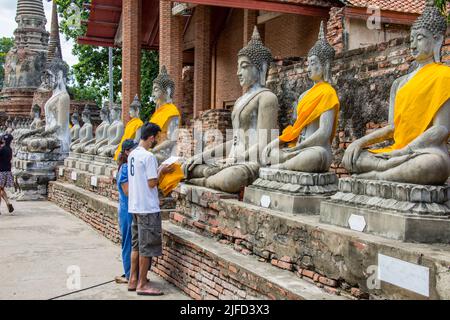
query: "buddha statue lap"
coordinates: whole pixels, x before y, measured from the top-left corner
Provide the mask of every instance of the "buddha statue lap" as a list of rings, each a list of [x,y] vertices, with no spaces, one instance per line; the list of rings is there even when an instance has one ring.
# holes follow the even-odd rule
[[[121,120],[121,107],[115,104],[112,104],[110,111],[111,123],[107,131],[107,137],[108,137],[107,141],[101,142],[105,145],[100,145],[95,154],[102,156],[107,157],[112,157],[120,142],[124,132],[124,126]]]
[[[294,113],[296,117],[295,123],[284,130],[281,136],[270,143],[263,152],[263,165],[271,165],[271,168],[277,169],[315,173],[322,173],[328,171],[332,161],[332,154],[331,145],[335,134],[339,112],[339,102],[337,94],[333,87],[329,84],[331,80],[331,64],[336,52],[325,38],[323,21],[320,28],[319,39],[308,55],[308,74],[310,79],[314,81],[314,86],[301,95]]]
[[[278,129],[278,112],[278,99],[270,90],[265,87],[267,72],[272,60],[271,51],[263,45],[256,26],[252,38],[246,47],[240,50],[238,54],[238,70],[237,75],[245,93],[236,101],[232,113],[233,139],[195,156],[187,160],[183,165],[183,171],[189,183],[231,193],[238,193],[242,187],[250,185],[257,177],[260,165],[260,154],[270,141],[271,130]]]
[[[87,143],[93,139],[93,127],[91,121],[91,114],[89,110],[89,108],[86,104],[84,111],[82,113],[82,117],[83,125],[80,129],[79,136],[79,138],[73,142],[72,143],[70,147],[70,151],[77,153],[82,153]]]
[[[389,111],[389,124],[385,127],[375,131],[353,142],[346,151],[343,160],[344,167],[353,174],[352,178],[363,179],[383,180],[395,182],[428,185],[441,185],[446,182],[450,174],[450,159],[447,146],[450,129],[450,68],[440,63],[440,53],[447,27],[446,19],[434,5],[433,1],[428,1],[423,14],[418,18],[412,27],[410,48],[413,56],[418,64],[418,68],[394,81],[391,89]],[[368,146],[393,139],[394,143],[386,148],[374,150],[365,150]]]

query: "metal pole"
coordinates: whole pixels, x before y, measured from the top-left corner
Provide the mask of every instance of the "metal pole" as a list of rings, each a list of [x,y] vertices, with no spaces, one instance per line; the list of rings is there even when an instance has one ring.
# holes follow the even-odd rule
[[[110,107],[112,106],[114,97],[113,76],[113,48],[111,47],[109,47],[109,103]]]

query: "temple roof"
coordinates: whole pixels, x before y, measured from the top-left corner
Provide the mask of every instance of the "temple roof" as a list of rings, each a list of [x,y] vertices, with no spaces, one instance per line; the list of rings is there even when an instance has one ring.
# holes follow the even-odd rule
[[[47,58],[47,62],[52,61],[55,56],[56,49],[58,48],[58,53],[60,57],[61,58],[62,58],[62,54],[60,41],[59,28],[58,16],[57,9],[56,1],[54,0],[53,0],[52,13],[49,44]]]
[[[366,8],[370,6],[376,6],[383,10],[393,11],[407,13],[412,13],[421,14],[425,6],[426,0],[346,0],[347,3],[353,6],[358,7],[362,7]]]

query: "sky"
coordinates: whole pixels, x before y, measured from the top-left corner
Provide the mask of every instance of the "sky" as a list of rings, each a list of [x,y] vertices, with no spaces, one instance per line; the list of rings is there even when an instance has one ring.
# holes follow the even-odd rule
[[[0,0],[0,37],[13,37],[13,33],[17,26],[15,19],[16,12],[17,0]],[[71,54],[73,44],[73,40],[67,41],[64,35],[60,34],[62,51],[63,58],[71,67],[78,62],[77,58]],[[43,0],[45,13],[47,18],[47,23],[46,27],[47,31],[51,31],[50,30],[52,3],[47,1],[48,0]]]

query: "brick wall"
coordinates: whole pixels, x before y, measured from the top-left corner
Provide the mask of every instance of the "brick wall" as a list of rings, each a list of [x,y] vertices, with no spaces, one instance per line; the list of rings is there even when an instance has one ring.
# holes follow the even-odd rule
[[[234,101],[243,93],[237,77],[237,55],[239,51],[243,46],[243,21],[244,17],[243,10],[234,10],[230,18],[229,22],[221,33],[218,40],[215,50],[215,56],[213,60],[213,65],[215,77],[214,81],[215,85],[213,89],[213,95],[212,99],[214,108],[223,108],[224,103]]]
[[[265,45],[270,48],[274,57],[281,59],[292,57],[305,56],[317,40],[317,36],[319,31],[320,21],[319,17],[302,16],[286,14],[269,21],[265,25]]]
[[[183,86],[182,88],[183,98],[182,103],[180,107],[180,111],[182,116],[182,125],[189,124],[193,117],[193,97],[194,87],[193,83],[194,79],[194,68],[191,66],[186,66],[183,68],[182,75]]]

